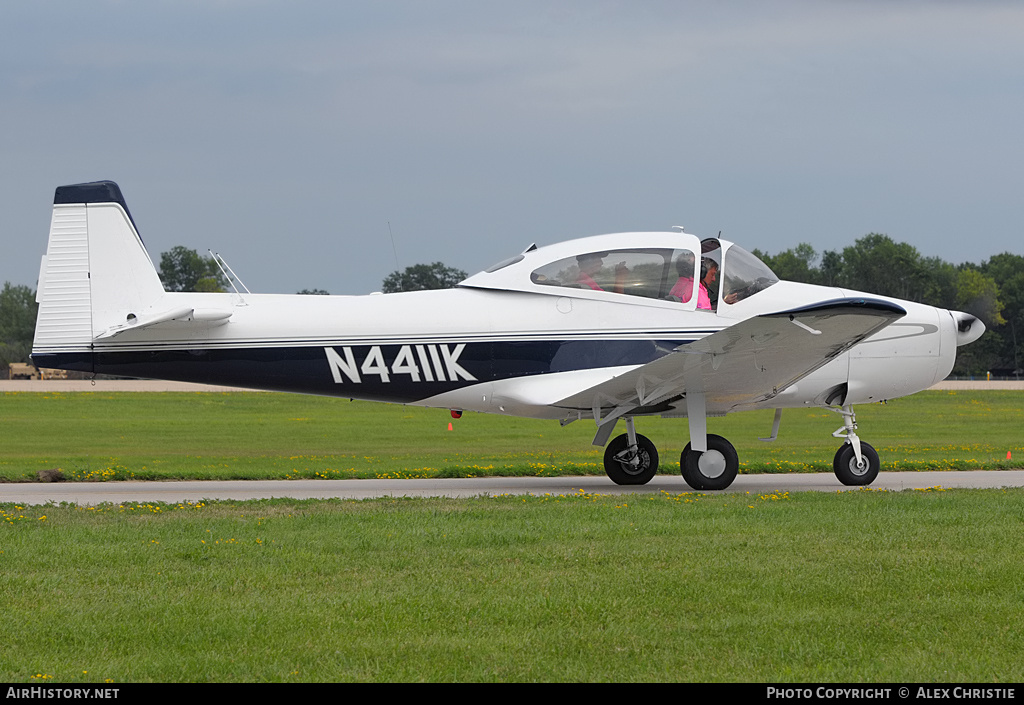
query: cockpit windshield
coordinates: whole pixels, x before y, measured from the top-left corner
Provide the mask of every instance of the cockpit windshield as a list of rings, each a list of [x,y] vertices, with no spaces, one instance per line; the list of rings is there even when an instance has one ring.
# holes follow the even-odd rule
[[[751,253],[736,245],[732,245],[726,253],[722,286],[723,299],[728,304],[733,304],[761,291],[778,282],[778,278],[767,265]]]

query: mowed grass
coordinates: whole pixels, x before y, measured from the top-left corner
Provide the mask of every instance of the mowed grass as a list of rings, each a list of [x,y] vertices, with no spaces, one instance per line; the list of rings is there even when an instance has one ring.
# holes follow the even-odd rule
[[[467,500],[273,501],[204,504],[2,507],[0,518],[0,682],[441,681],[1020,682],[1024,677],[1024,584],[1020,579],[1024,545],[1024,490],[925,491],[774,494],[497,497]]]
[[[562,428],[555,422],[470,413],[454,421],[447,411],[296,395],[259,393],[28,393],[0,393],[0,481],[36,480],[38,470],[60,469],[67,480],[336,478],[602,474],[602,449],[592,447],[593,421],[579,421]],[[935,392],[925,392],[887,404],[857,406],[859,434],[879,451],[884,470],[994,469],[1021,466],[1024,455],[1024,396],[1018,392]],[[840,416],[823,409],[785,410],[779,440],[769,444],[756,440],[770,433],[773,412],[747,412],[709,420],[709,431],[729,438],[738,448],[742,472],[831,472],[832,457],[840,443],[830,435],[841,423]],[[678,454],[689,439],[686,419],[638,418],[637,429],[659,447],[662,473],[678,473]]]
[[[553,681],[1012,682],[1022,680],[1024,489],[947,491],[719,495],[681,494],[298,501],[36,506],[0,505],[0,682],[363,681]],[[0,478],[34,480],[36,470],[58,468],[71,479],[317,477],[601,473],[600,450],[590,448],[593,423],[571,425],[471,414],[453,422],[444,411],[272,394],[0,394]],[[861,434],[879,449],[886,468],[1008,467],[1023,457],[1020,394],[931,392],[882,406],[858,407]],[[735,441],[746,471],[830,471],[838,417],[821,409],[786,412],[776,444],[755,441],[770,429],[771,413],[741,414],[710,421],[710,429]],[[639,430],[659,444],[666,472],[676,472],[676,454],[686,441],[685,420],[640,419]]]

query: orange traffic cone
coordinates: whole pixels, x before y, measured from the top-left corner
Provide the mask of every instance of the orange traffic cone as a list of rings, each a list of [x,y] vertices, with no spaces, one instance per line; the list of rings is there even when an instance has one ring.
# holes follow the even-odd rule
[[[452,431],[453,429],[452,423],[450,421],[448,424],[448,431]]]

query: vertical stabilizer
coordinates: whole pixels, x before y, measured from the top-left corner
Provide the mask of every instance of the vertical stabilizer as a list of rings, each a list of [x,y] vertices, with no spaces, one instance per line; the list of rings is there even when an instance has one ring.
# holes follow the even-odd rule
[[[137,315],[154,305],[163,296],[164,291],[152,262],[138,234],[118,186],[114,182],[105,181],[59,187],[56,191],[47,250],[41,266],[37,297],[39,306],[33,353],[50,353],[88,350],[96,336],[113,325],[123,324],[128,313]]]

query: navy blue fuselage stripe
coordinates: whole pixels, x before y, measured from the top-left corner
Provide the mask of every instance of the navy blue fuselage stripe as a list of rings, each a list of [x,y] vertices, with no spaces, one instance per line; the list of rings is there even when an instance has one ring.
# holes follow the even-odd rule
[[[279,347],[111,352],[52,353],[32,355],[36,366],[119,376],[173,380],[397,402],[415,401],[477,383],[526,376],[607,367],[644,364],[662,357],[689,340],[547,340],[543,341],[489,342],[427,345],[409,344]],[[327,350],[333,351],[333,369]]]

